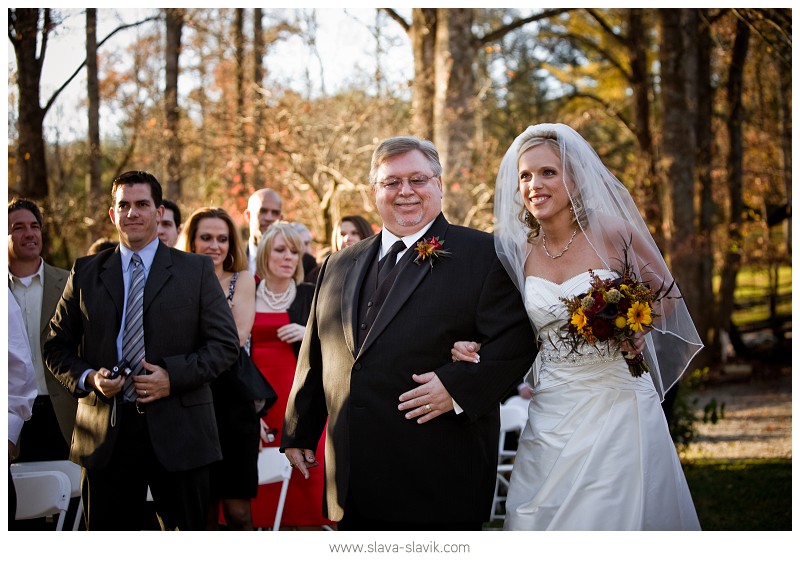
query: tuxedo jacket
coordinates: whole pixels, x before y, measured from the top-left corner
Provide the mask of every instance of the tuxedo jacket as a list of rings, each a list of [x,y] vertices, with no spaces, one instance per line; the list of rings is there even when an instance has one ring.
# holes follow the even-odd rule
[[[170,395],[144,407],[146,419],[153,448],[158,461],[169,471],[187,470],[205,465],[222,458],[209,383],[237,359],[239,351],[238,335],[232,315],[209,258],[172,249],[159,242],[144,290],[144,332],[146,361],[167,369],[170,381]],[[70,458],[88,469],[103,468],[110,458],[120,426],[126,423],[123,409],[113,407],[115,401],[122,401],[122,393],[109,400],[93,390],[86,392],[77,387],[80,377],[88,369],[110,368],[118,362],[116,340],[120,330],[125,296],[120,252],[119,247],[76,260],[50,326],[50,334],[44,349],[45,361],[51,371],[79,400]]]
[[[438,236],[450,256],[414,263],[416,252],[412,247],[399,260],[395,280],[361,347],[357,345],[359,293],[375,286],[370,280],[381,242],[379,234],[331,255],[321,269],[287,410],[282,446],[314,449],[327,420],[325,516],[340,521],[348,495],[365,517],[384,521],[459,522],[488,520],[495,481],[499,434],[499,400],[520,381],[536,357],[534,335],[519,293],[496,256],[491,234],[449,224],[441,213],[424,237]],[[398,408],[400,394],[417,387],[411,375],[434,371],[464,412],[449,412],[423,424],[405,418]],[[451,362],[451,346],[460,339],[481,342],[479,363]]]

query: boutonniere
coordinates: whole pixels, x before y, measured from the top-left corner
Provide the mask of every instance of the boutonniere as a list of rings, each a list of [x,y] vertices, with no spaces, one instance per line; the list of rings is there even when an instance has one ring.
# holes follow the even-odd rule
[[[434,260],[447,257],[451,255],[451,252],[444,249],[443,246],[444,241],[435,236],[427,239],[424,239],[418,242],[414,248],[418,255],[414,258],[414,263],[421,264],[427,260],[429,260],[430,267],[433,268]]]

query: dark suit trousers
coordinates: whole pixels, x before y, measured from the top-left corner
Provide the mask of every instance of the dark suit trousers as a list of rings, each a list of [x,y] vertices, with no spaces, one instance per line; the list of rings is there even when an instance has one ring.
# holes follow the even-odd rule
[[[209,467],[205,466],[187,471],[171,472],[165,470],[157,460],[152,447],[145,414],[139,414],[133,403],[119,405],[117,414],[120,431],[108,466],[99,470],[84,470],[82,494],[84,501],[88,530],[139,530],[151,528],[151,511],[146,502],[148,484],[162,529],[171,530],[206,530],[206,515],[209,499]],[[175,432],[180,429],[169,428],[162,431]]]
[[[15,462],[61,460],[69,458],[70,445],[66,443],[60,429],[50,397],[46,395],[38,395],[35,399],[30,420],[26,421],[22,429],[19,440],[19,454]]]
[[[420,507],[420,521],[407,522],[403,521],[391,521],[377,520],[365,517],[349,494],[345,505],[343,518],[338,523],[337,529],[341,531],[478,531],[482,530],[482,522],[461,521],[457,522],[427,522],[423,520],[427,514],[425,507]]]

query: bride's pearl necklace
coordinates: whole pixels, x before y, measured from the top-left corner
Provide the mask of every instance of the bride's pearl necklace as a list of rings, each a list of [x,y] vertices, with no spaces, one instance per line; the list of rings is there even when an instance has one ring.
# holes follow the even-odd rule
[[[550,253],[547,248],[546,235],[542,230],[542,238],[543,248],[545,253],[549,258],[554,260],[562,257],[564,253],[568,250],[573,242],[579,228],[576,226],[569,240],[561,252],[555,256]]]
[[[296,295],[296,286],[295,281],[291,278],[289,285],[285,291],[278,293],[273,292],[268,289],[266,279],[259,284],[258,295],[272,311],[286,311],[293,301]]]

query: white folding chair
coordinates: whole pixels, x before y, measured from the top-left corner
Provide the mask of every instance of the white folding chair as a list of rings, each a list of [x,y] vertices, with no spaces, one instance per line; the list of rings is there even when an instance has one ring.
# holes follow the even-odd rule
[[[500,405],[500,432],[497,473],[491,512],[490,520],[504,520],[505,516],[504,507],[516,450],[507,448],[506,443],[507,434],[511,432],[521,433],[527,422],[527,401],[519,397],[511,397],[524,401],[524,405],[517,401],[508,402],[512,399]]]
[[[519,434],[527,423],[527,401],[524,405],[516,401],[510,402],[511,398],[505,403],[501,404],[500,409],[500,428],[499,457],[498,462],[503,463],[513,458],[516,454],[516,449],[510,449],[506,447],[506,439],[508,434],[513,432]],[[516,397],[524,401],[521,397]]]
[[[15,473],[12,470],[12,476],[17,497],[16,520],[25,520],[59,514],[55,530],[62,531],[70,500],[71,486],[69,477],[61,471],[23,471]]]
[[[81,493],[81,467],[77,464],[69,460],[49,460],[47,461],[38,461],[14,463],[10,467],[13,476],[27,472],[54,471],[59,471],[67,475],[70,481],[70,498],[79,498],[73,521],[72,531],[77,530],[83,517],[83,507]]]
[[[281,453],[277,447],[265,447],[259,452],[258,461],[258,484],[261,485],[273,483],[282,482],[282,485],[272,531],[279,531],[287,492],[292,472],[292,468],[289,461],[283,453]]]
[[[530,400],[518,395],[513,395],[506,400],[502,405],[516,407],[520,409],[527,415]]]

